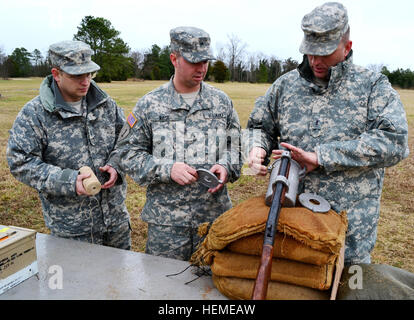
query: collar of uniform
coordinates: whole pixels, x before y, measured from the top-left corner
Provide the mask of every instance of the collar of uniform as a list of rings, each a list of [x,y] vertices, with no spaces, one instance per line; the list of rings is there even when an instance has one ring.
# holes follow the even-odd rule
[[[297,68],[298,71],[301,76],[301,77],[310,82],[313,82],[313,79],[314,77],[308,61],[307,56],[308,55],[303,55],[303,59],[302,62]]]
[[[79,116],[76,110],[66,103],[52,75],[48,75],[49,84],[49,88],[53,95],[53,109],[48,111],[55,111],[60,113],[63,118],[68,118],[72,117]],[[94,81],[92,81],[86,97],[87,106],[88,108],[88,113],[99,105],[105,102],[109,97],[105,92],[98,87]]]
[[[54,98],[54,93],[51,88],[53,77],[52,75],[48,75],[50,76],[45,77],[40,86],[39,91],[39,96],[42,103],[43,108],[50,112],[53,112],[56,108]]]
[[[169,95],[171,98],[171,107],[173,110],[184,109],[193,113],[199,110],[206,109],[208,109],[208,106],[200,102],[205,101],[206,97],[205,88],[204,90],[205,85],[203,81],[202,83],[201,81],[199,93],[194,102],[192,107],[190,109],[182,97],[176,90],[173,83],[173,77],[175,76],[172,76],[169,83],[168,87],[168,91]]]
[[[168,95],[170,98],[170,104],[172,109],[175,110],[182,109],[189,110],[188,106],[187,105],[184,101],[183,99],[180,95],[176,90],[174,86],[173,81],[174,76],[173,75],[170,79],[168,86]]]
[[[343,76],[348,70],[350,66],[353,62],[353,51],[351,50],[344,61],[331,68],[331,72],[329,84],[330,85],[337,82],[342,80]]]
[[[52,78],[51,89],[54,94],[54,104],[56,108],[56,111],[66,115],[66,110],[67,112],[75,114],[72,116],[77,116],[79,115],[74,108],[73,108],[68,104],[64,100],[62,95],[54,78]],[[60,111],[63,110],[63,112]]]
[[[326,88],[318,86],[315,82],[314,79],[315,78],[312,71],[310,66],[306,55],[303,55],[303,60],[301,64],[297,67],[297,69],[302,79],[306,80],[305,82],[315,94],[323,94],[326,90]]]
[[[353,50],[351,50],[343,62],[338,63],[338,64],[330,69],[329,74],[329,79],[328,88],[334,83],[341,80],[343,76],[349,68],[353,60],[352,56],[353,54]],[[303,60],[301,64],[297,68],[298,71],[302,78],[311,83],[316,91],[325,91],[325,88],[321,88],[315,83],[314,78],[315,78],[311,69],[306,55],[303,55]]]
[[[86,100],[88,108],[88,112],[92,111],[94,109],[99,105],[100,105],[106,101],[107,101],[109,97],[108,94],[98,87],[98,85],[94,82],[96,81],[91,80],[90,88],[89,89],[86,98]]]
[[[200,110],[207,110],[211,108],[211,107],[210,103],[206,103],[206,102],[211,100],[211,97],[208,96],[207,89],[206,91],[207,85],[203,82],[201,82],[200,87],[199,93],[194,102],[190,110],[190,114],[196,112]]]

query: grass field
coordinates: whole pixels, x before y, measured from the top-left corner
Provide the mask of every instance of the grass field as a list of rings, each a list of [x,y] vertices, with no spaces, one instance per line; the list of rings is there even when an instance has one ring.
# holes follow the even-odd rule
[[[373,263],[384,263],[414,272],[414,155],[414,90],[399,90],[402,99],[405,107],[409,124],[409,144],[411,155],[395,167],[387,168],[381,205],[381,214],[378,229],[378,238],[372,257]],[[37,95],[41,79],[37,78],[32,79],[0,80],[0,197],[0,224],[32,228],[39,232],[48,233],[43,221],[40,204],[36,191],[15,180],[9,171],[5,155],[8,133],[18,112],[26,102]],[[264,94],[269,86],[268,84],[225,83],[213,85],[225,91],[232,99],[241,121],[242,127],[245,127],[256,97]],[[124,110],[126,115],[130,112],[139,97],[162,84],[165,81],[126,81],[99,85],[111,95]],[[146,236],[146,225],[138,218],[145,201],[145,189],[136,184],[128,177],[128,191],[126,203],[131,216],[133,231],[132,235],[134,251],[144,251]],[[228,185],[233,204],[237,204],[255,195],[263,194],[267,187],[267,178],[244,175],[235,183]]]

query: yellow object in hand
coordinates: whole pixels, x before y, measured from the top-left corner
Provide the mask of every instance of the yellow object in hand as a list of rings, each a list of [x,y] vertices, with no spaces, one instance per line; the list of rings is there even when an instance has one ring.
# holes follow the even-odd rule
[[[101,188],[101,184],[94,173],[91,168],[87,166],[84,166],[79,169],[80,174],[86,173],[90,174],[90,177],[83,180],[83,185],[88,195],[92,195],[91,196],[95,195],[100,192]]]

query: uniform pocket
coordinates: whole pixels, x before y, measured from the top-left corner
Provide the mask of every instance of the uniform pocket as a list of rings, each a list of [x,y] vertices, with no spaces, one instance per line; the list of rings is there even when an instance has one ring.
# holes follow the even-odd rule
[[[95,197],[79,196],[73,198],[48,195],[46,199],[43,203],[45,214],[47,216],[50,223],[50,227],[53,232],[61,234],[74,235],[84,234],[90,231],[92,220],[100,215],[99,199]],[[98,210],[98,214],[94,213]]]

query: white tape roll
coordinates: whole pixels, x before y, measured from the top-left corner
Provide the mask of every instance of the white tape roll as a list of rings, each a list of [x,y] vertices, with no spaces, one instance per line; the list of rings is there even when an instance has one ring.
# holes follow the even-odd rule
[[[90,173],[91,175],[90,177],[83,180],[83,185],[87,193],[87,194],[92,196],[95,195],[100,192],[101,188],[101,185],[99,181],[94,173],[91,168],[87,166],[84,166],[79,169],[80,174],[81,173]]]

